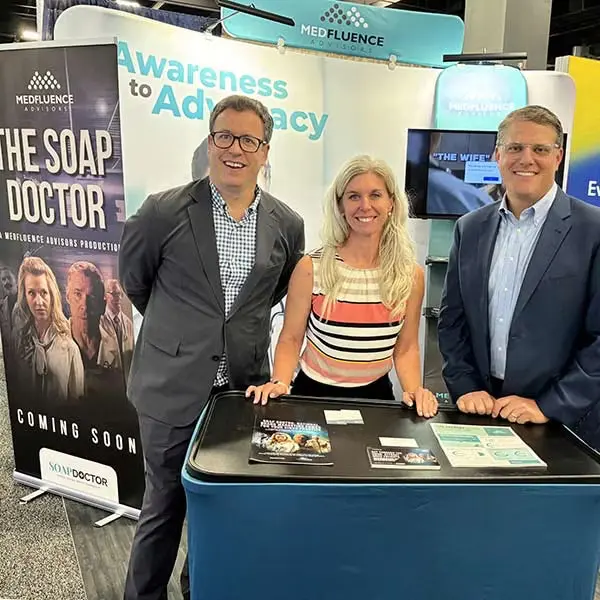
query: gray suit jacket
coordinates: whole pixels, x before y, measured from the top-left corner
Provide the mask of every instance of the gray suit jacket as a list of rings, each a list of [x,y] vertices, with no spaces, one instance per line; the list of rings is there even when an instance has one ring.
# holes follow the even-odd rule
[[[210,190],[207,178],[184,186],[149,196],[137,213],[128,220],[124,228],[119,255],[119,275],[124,290],[134,305],[145,317],[137,342],[129,378],[128,395],[138,412],[174,426],[188,425],[198,417],[208,399],[222,354],[226,353],[231,389],[242,389],[251,384],[263,383],[269,376],[267,353],[270,341],[269,324],[271,307],[285,296],[290,275],[304,251],[304,223],[299,215],[269,194],[262,192],[258,213],[255,265],[226,318],[216,244]]]

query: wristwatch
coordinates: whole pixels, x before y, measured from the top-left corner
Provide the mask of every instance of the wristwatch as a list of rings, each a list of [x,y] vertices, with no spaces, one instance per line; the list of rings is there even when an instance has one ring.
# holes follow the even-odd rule
[[[273,380],[273,378],[270,382],[277,385],[278,384],[282,385],[286,387],[286,393],[288,396],[291,392],[291,386],[286,384],[283,382],[279,380]]]

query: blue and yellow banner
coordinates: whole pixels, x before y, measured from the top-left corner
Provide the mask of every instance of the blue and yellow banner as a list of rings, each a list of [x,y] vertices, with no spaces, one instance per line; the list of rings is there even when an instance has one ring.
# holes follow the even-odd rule
[[[598,105],[600,94],[600,61],[578,57],[568,57],[568,66],[567,71],[574,81],[576,88],[576,102],[573,129],[571,136],[571,144],[570,161],[566,191],[571,195],[600,207],[600,112]]]

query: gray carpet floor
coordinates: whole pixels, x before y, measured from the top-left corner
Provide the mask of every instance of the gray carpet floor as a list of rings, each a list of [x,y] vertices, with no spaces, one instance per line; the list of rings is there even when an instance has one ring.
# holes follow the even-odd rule
[[[31,600],[85,600],[86,596],[78,561],[63,499],[57,496],[46,495],[27,505],[19,505],[19,498],[33,490],[13,483],[12,474],[14,468],[4,373],[3,368],[0,383],[0,529],[0,598]]]

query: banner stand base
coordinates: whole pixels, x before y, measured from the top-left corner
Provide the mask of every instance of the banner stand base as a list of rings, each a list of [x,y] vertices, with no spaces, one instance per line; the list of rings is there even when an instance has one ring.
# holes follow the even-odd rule
[[[13,477],[16,482],[32,488],[36,488],[36,491],[21,498],[20,502],[24,504],[46,493],[50,493],[94,507],[112,513],[112,514],[96,522],[93,526],[101,527],[122,517],[130,518],[135,521],[139,519],[140,510],[127,506],[92,496],[52,483],[15,471],[13,471]]]
[[[104,527],[104,526],[117,520],[123,516],[120,512],[116,512],[112,514],[99,520],[94,523],[94,527],[99,528]]]
[[[47,489],[46,487],[42,487],[35,491],[19,499],[19,503],[22,504],[26,504],[35,499],[41,496],[46,493]]]

